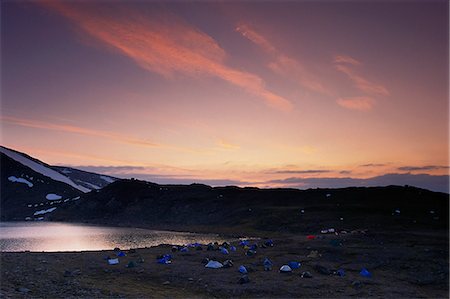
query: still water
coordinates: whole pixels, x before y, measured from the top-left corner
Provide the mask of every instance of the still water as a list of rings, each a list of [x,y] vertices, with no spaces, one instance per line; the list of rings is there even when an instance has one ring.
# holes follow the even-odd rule
[[[51,252],[58,251],[80,251],[112,249],[116,247],[123,249],[156,246],[160,244],[169,244],[180,245],[197,242],[201,243],[218,242],[226,241],[217,235],[209,234],[201,234],[152,230],[133,228],[124,228],[51,222],[2,222],[0,225],[0,251],[47,251]]]

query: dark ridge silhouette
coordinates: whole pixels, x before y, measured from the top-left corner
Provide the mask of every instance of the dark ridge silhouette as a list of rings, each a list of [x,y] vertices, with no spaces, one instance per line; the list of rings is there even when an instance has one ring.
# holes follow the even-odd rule
[[[336,227],[341,229],[376,228],[396,227],[400,228],[423,227],[448,228],[448,194],[434,192],[409,186],[367,187],[332,189],[273,189],[241,188],[233,186],[223,187],[212,187],[200,184],[182,185],[162,185],[136,180],[121,180],[111,184],[100,190],[83,195],[79,201],[62,207],[50,215],[50,220],[80,222],[81,221],[106,224],[155,227],[162,226],[207,226],[237,228],[250,231],[256,230],[302,232],[312,232],[324,227]]]

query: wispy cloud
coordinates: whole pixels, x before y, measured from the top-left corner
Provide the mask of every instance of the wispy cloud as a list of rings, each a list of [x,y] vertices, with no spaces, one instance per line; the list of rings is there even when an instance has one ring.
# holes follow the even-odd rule
[[[366,111],[372,110],[376,103],[375,97],[385,96],[389,96],[390,92],[382,85],[370,81],[355,71],[355,67],[359,67],[363,64],[354,58],[344,55],[336,55],[333,60],[335,69],[346,75],[360,92],[363,92],[363,95],[351,97],[341,97],[336,100],[337,104],[345,108],[353,110]]]
[[[240,149],[240,146],[236,144],[231,143],[223,139],[218,139],[216,143],[221,149],[230,150],[236,150]]]
[[[272,172],[270,173],[283,174],[315,174],[328,173],[332,171],[330,170],[319,170],[314,169],[310,170],[280,170]]]
[[[352,173],[352,171],[348,170],[343,170],[338,172],[340,173],[338,174],[343,174],[347,175]]]
[[[121,166],[69,166],[76,169],[79,169],[90,172],[99,173],[117,174],[128,173],[135,171],[142,171],[148,169],[147,167],[140,166],[136,166],[125,165]]]
[[[386,164],[380,163],[368,163],[370,164],[366,164],[358,165],[361,167],[381,167],[386,166]]]
[[[99,137],[112,140],[118,142],[122,143],[135,145],[149,147],[163,147],[163,145],[159,143],[154,142],[143,139],[134,138],[126,136],[121,135],[114,133],[96,130],[88,129],[76,126],[70,125],[59,124],[46,122],[33,120],[23,119],[7,116],[0,116],[0,120],[4,123],[7,123],[24,127],[36,128],[40,129],[51,130],[82,135],[86,136],[90,136]]]
[[[429,165],[425,166],[407,166],[399,167],[398,170],[403,171],[427,171],[434,170],[449,169],[450,167],[448,166]]]
[[[353,67],[360,65],[361,63],[355,59],[348,56],[335,56],[334,62],[335,64],[335,68],[340,72],[344,73],[353,83],[359,90],[367,94],[374,95],[386,96],[390,95],[389,91],[383,85],[372,82],[356,72]],[[345,64],[350,64],[352,67],[349,66]]]
[[[356,66],[362,65],[361,64],[361,62],[349,56],[341,55],[336,55],[334,58],[334,63],[345,63],[350,64]]]
[[[42,147],[27,146],[23,146],[12,144],[3,144],[15,150],[29,154],[49,164],[60,166],[69,166],[67,165],[59,164],[62,158],[70,158],[70,161],[82,161],[87,162],[87,161],[99,164],[118,165],[130,164],[133,162],[122,160],[112,159],[101,153],[98,155],[67,151],[68,150],[56,150],[51,146]],[[48,161],[48,157],[52,157],[54,162]]]
[[[257,75],[225,65],[226,53],[213,38],[173,15],[168,13],[150,17],[146,16],[135,10],[127,10],[126,13],[104,14],[97,10],[95,6],[77,2],[60,1],[42,2],[47,7],[55,11],[74,22],[83,30],[101,42],[135,61],[140,67],[168,78],[172,78],[177,74],[187,75],[193,77],[206,75],[219,78],[246,91],[262,99],[271,107],[285,111],[293,109],[292,103],[286,99],[266,89],[264,81]],[[108,4],[108,9],[114,9],[114,4]]]
[[[268,39],[249,25],[241,22],[236,28],[236,31],[249,40],[263,49],[268,54],[272,56],[273,61],[268,64],[268,67],[274,72],[280,75],[284,76],[297,82],[306,89],[323,94],[330,95],[330,92],[316,76],[315,76],[299,61],[279,51],[274,45],[270,43]]]
[[[264,36],[252,29],[249,25],[242,23],[241,23],[236,27],[236,31],[249,40],[259,46],[263,48],[263,50],[267,52],[272,54],[277,55],[279,54],[277,50]]]
[[[371,110],[375,104],[375,100],[372,98],[364,96],[364,97],[341,98],[340,98],[336,100],[337,104],[343,107],[348,109],[355,110],[364,111]]]

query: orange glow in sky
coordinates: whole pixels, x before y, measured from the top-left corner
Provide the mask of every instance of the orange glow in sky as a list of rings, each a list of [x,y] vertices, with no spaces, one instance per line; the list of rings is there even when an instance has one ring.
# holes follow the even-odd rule
[[[222,3],[110,2],[41,1],[22,3],[3,3],[2,104],[1,120],[3,145],[30,154],[50,164],[80,167],[122,177],[140,177],[163,182],[190,182],[201,181],[224,184],[303,187],[289,182],[297,178],[365,178],[396,173],[447,175],[448,170],[448,5],[445,1],[382,3],[319,2],[238,2]]]

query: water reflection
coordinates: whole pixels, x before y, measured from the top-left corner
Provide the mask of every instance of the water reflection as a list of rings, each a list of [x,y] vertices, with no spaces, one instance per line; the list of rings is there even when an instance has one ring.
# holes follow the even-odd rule
[[[127,228],[107,227],[77,224],[38,222],[6,222],[0,224],[0,251],[76,251],[99,250],[111,249],[115,247],[119,247],[123,249],[156,246],[160,244],[172,244],[181,245],[195,242],[206,243],[217,241],[222,243],[224,240],[213,234],[200,234],[151,230],[134,228]]]

